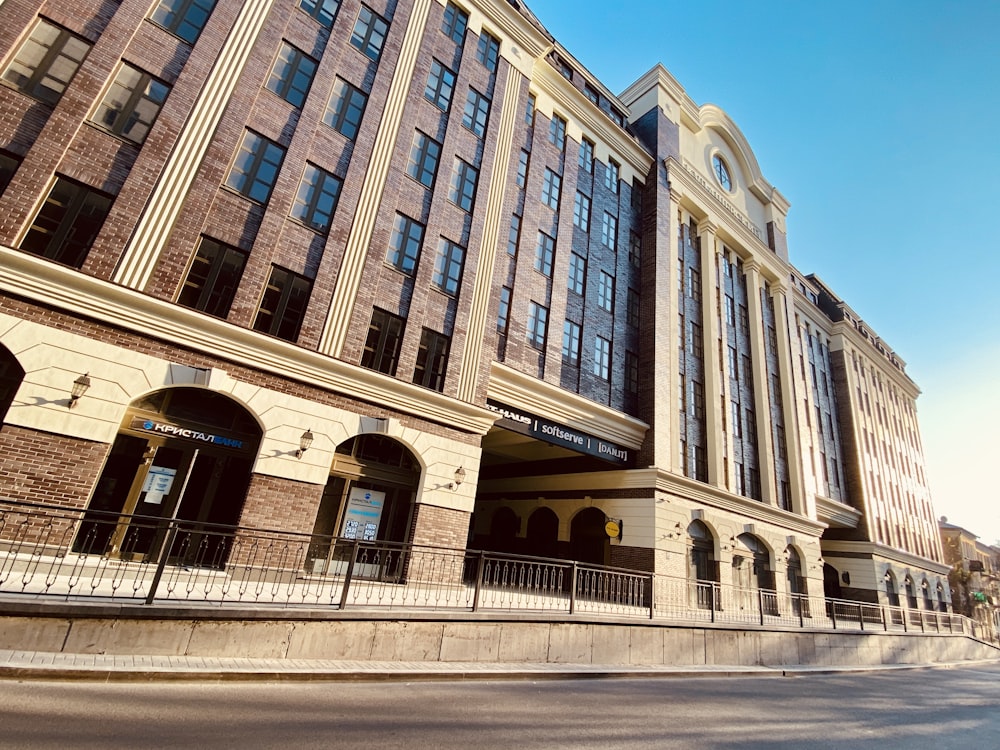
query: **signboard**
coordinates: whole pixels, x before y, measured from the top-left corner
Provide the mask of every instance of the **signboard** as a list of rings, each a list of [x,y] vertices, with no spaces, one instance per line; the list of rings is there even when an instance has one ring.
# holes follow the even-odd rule
[[[379,526],[385,498],[385,492],[352,487],[349,494],[347,506],[344,515],[340,536],[344,538],[375,542]]]
[[[162,503],[164,497],[170,492],[177,470],[173,468],[154,466],[149,467],[142,489],[144,495],[143,502],[158,505]]]
[[[131,429],[201,442],[223,447],[238,449],[244,448],[244,440],[222,435],[217,435],[179,426],[141,417],[133,417],[130,424]]]
[[[501,417],[497,424],[502,427],[537,439],[552,444],[557,445],[619,465],[627,465],[630,459],[630,450],[614,443],[496,402],[487,400],[486,407]]]

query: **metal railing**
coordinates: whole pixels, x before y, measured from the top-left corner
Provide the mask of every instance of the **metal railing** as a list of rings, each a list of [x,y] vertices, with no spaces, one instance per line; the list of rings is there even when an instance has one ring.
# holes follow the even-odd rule
[[[984,636],[976,622],[955,614],[751,588],[569,561],[420,545],[378,542],[137,516],[0,500],[0,594],[69,600],[288,607],[436,610],[600,615],[691,623],[724,623],[763,627],[934,632]]]

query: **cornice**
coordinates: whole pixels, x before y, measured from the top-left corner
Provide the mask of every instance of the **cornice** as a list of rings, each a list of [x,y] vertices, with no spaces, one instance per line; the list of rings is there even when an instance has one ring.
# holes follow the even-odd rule
[[[852,507],[820,495],[814,495],[818,519],[832,527],[841,528],[857,528],[863,516],[861,512]]]
[[[644,422],[528,375],[519,372],[501,363],[493,362],[490,374],[488,397],[530,413],[624,446],[634,450],[641,446],[649,426]]]
[[[371,370],[339,361],[296,345],[93,277],[32,255],[0,246],[0,290],[41,304],[274,374],[474,434],[486,434],[496,418],[492,412],[434,391],[401,381]]]
[[[878,365],[881,372],[891,379],[915,401],[921,392],[919,387],[904,371],[896,367],[875,347],[870,339],[866,339],[857,329],[851,320],[844,319],[833,323],[831,330],[833,336],[840,335],[857,349],[868,354],[870,360]]]
[[[900,565],[914,567],[944,575],[950,571],[950,566],[906,551],[871,542],[829,541],[822,541],[823,554],[841,552],[859,553],[881,558]]]
[[[507,61],[526,75],[530,74],[532,60],[542,57],[552,47],[553,39],[535,26],[506,0],[476,0],[475,6],[480,9],[487,24],[510,42],[512,53],[519,59]],[[527,60],[522,58],[522,52],[529,56]],[[444,5],[443,0],[438,0],[439,4]]]

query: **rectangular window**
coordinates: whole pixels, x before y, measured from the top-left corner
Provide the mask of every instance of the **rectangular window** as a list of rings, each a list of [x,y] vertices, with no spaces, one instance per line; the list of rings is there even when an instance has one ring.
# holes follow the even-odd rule
[[[703,329],[701,325],[692,321],[689,339],[691,346],[691,354],[699,360],[703,359],[704,351]]]
[[[311,164],[307,164],[291,209],[291,217],[318,231],[326,233],[329,229],[340,195],[342,180],[330,173]]]
[[[583,92],[586,98],[594,104],[599,106],[599,99],[600,101],[599,93],[591,84],[584,82]]]
[[[590,210],[591,202],[589,196],[577,191],[574,206],[574,225],[586,232],[589,232],[590,214]]]
[[[352,85],[337,77],[324,117],[323,122],[349,139],[353,141],[357,134],[364,112],[367,101],[367,95]]]
[[[629,244],[628,259],[631,266],[638,269],[641,265],[641,238],[639,234],[630,231]]]
[[[634,353],[630,351],[626,351],[625,356],[625,370],[624,374],[626,394],[632,397],[638,396],[639,382],[639,365],[638,356]]]
[[[299,7],[325,27],[332,28],[335,19],[340,6],[340,0],[299,0]]]
[[[178,304],[204,312],[224,319],[228,314],[245,266],[247,255],[242,251],[207,238],[203,236],[177,300]]]
[[[39,18],[30,35],[22,44],[4,71],[2,78],[3,82],[29,96],[55,106],[91,49],[91,44],[66,30]]]
[[[248,130],[245,134],[225,184],[245,196],[260,203],[266,203],[275,184],[285,151],[281,146],[259,135]]]
[[[404,320],[400,317],[375,307],[373,311],[360,366],[390,375],[395,375],[398,363],[403,338]]]
[[[561,187],[561,176],[546,167],[544,174],[542,193],[542,202],[550,208],[558,212]]]
[[[421,132],[417,131],[412,142],[408,161],[407,174],[428,188],[432,187],[434,182],[441,151],[441,145]]]
[[[573,79],[573,70],[568,64],[561,60],[557,60],[557,66],[560,73],[563,77],[570,81],[574,80]]]
[[[603,216],[602,229],[602,244],[614,250],[617,248],[617,218],[606,211]]]
[[[554,114],[550,122],[549,135],[549,141],[558,147],[558,149],[563,150],[565,146],[566,130],[567,125],[566,120],[559,116]]]
[[[704,385],[697,381],[692,381],[692,412],[694,417],[699,420],[704,418],[705,414],[705,402]]]
[[[190,44],[194,43],[207,22],[215,4],[215,0],[160,0],[149,18],[155,23],[179,37]]]
[[[84,185],[59,176],[19,247],[28,252],[77,268],[81,267],[111,208],[113,198]]]
[[[283,42],[265,85],[266,88],[284,99],[296,107],[301,107],[307,94],[317,67],[317,62],[300,50],[287,43]]]
[[[602,270],[599,275],[597,301],[598,307],[609,312],[613,311],[614,292],[615,280],[613,276]]]
[[[464,40],[468,24],[468,14],[450,2],[446,6],[443,17],[442,28],[443,33],[450,38],[457,44],[461,44]]]
[[[303,321],[311,292],[312,283],[309,279],[284,269],[272,266],[270,278],[265,289],[253,326],[254,330],[260,331],[290,341],[296,341]]]
[[[519,242],[521,226],[521,217],[515,213],[512,218],[508,237],[507,250],[507,254],[515,258]]]
[[[443,111],[448,111],[453,93],[456,77],[454,72],[435,59],[432,63],[424,93],[425,98]]]
[[[610,159],[605,172],[605,186],[613,193],[617,193],[619,188],[618,186],[620,175],[620,165],[612,159]]]
[[[570,320],[565,320],[562,341],[562,360],[564,364],[573,367],[579,367],[581,328],[577,323]]]
[[[92,122],[109,131],[135,143],[142,144],[154,122],[170,90],[168,86],[149,75],[127,64],[123,63],[106,95],[94,114]]]
[[[555,240],[551,236],[539,231],[534,264],[534,268],[545,276],[551,278],[555,246]]]
[[[463,126],[470,130],[479,137],[483,136],[485,132],[488,120],[490,107],[490,100],[474,89],[470,88],[467,99],[462,122]]]
[[[529,93],[527,98],[525,110],[525,123],[530,126],[534,126],[534,119],[536,104],[536,98],[534,94]]]
[[[732,401],[731,406],[732,416],[731,414],[732,431],[735,438],[741,439],[743,435],[742,413],[738,402]]]
[[[568,285],[569,290],[579,295],[583,295],[585,288],[586,266],[586,260],[575,252],[571,254],[569,266]]]
[[[442,237],[439,242],[434,271],[432,277],[432,283],[439,289],[452,296],[457,295],[461,279],[465,256],[464,248]]]
[[[486,67],[490,72],[495,72],[498,64],[500,44],[499,40],[494,37],[486,31],[482,31],[477,46],[476,59]]]
[[[452,174],[449,193],[449,200],[467,212],[471,212],[474,202],[479,171],[463,160],[456,158]]]
[[[4,191],[10,183],[21,162],[20,158],[14,155],[8,153],[0,152],[0,194]]]
[[[530,345],[535,348],[544,351],[546,345],[547,331],[547,323],[548,309],[532,301],[529,305],[529,313],[527,329],[527,340]]]
[[[530,156],[529,151],[520,150],[519,160],[516,177],[516,185],[520,188],[525,188]]]
[[[701,287],[700,270],[690,265],[687,269],[687,296],[697,301],[701,301]]]
[[[595,336],[595,346],[593,370],[593,374],[601,379],[606,380],[610,380],[611,342],[600,336]]]
[[[587,173],[592,173],[594,160],[594,143],[585,137],[581,141],[579,150],[578,163],[580,168]]]
[[[387,21],[366,6],[362,5],[349,42],[367,57],[375,62],[379,59],[387,34],[389,26]]]
[[[439,392],[443,391],[450,344],[450,337],[427,328],[423,328],[412,382]]]
[[[395,217],[392,234],[391,234],[386,256],[386,262],[400,271],[409,275],[413,274],[418,260],[423,239],[425,227],[421,224],[407,216],[397,213]]]
[[[627,291],[627,302],[626,307],[627,325],[633,328],[638,328],[640,319],[640,295],[638,291],[633,288],[629,287]]]
[[[508,330],[512,288],[504,286],[501,290],[499,298],[499,303],[497,321],[497,331],[502,335],[506,335]]]

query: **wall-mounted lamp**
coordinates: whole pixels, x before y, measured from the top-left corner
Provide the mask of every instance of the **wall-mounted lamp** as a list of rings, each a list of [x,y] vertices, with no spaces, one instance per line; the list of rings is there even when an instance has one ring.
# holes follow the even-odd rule
[[[299,449],[295,453],[296,458],[300,458],[311,446],[314,440],[314,436],[310,429],[307,429],[300,437]]]
[[[466,477],[466,472],[462,466],[460,466],[455,470],[454,477],[454,481],[447,485],[448,489],[455,490],[463,483]]]
[[[91,381],[89,377],[89,373],[84,373],[75,380],[71,391],[70,400],[68,404],[68,408],[73,408],[78,400],[87,392],[91,385]]]

